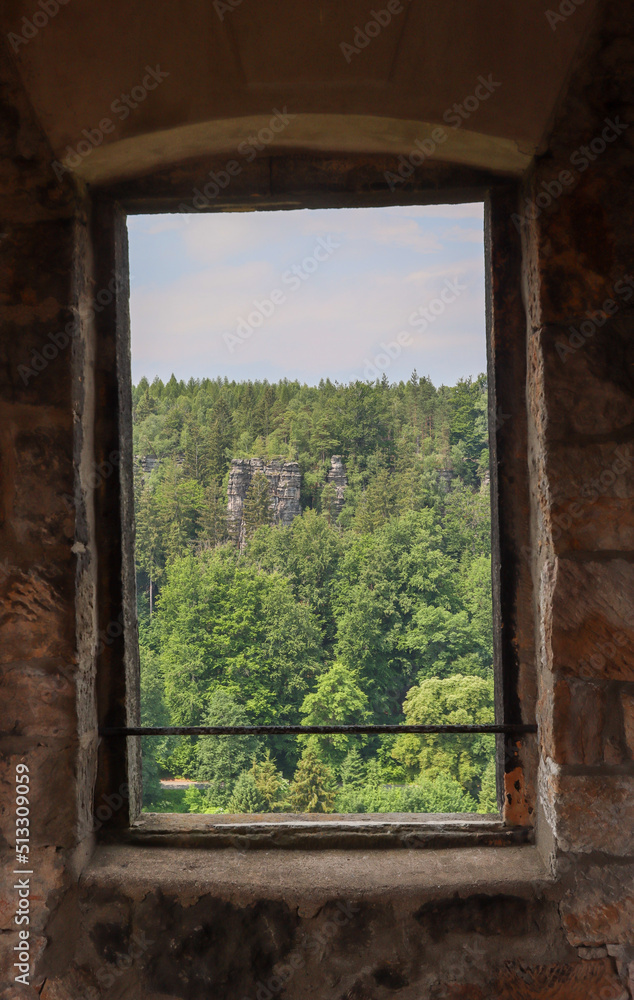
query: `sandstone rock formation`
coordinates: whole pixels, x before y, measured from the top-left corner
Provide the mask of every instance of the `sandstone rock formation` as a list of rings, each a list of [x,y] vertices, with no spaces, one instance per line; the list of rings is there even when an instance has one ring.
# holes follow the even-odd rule
[[[135,461],[140,468],[144,475],[150,475],[160,465],[160,460],[156,457],[144,455],[145,456],[135,456]]]
[[[251,482],[256,472],[263,472],[269,483],[271,498],[271,524],[287,526],[301,513],[300,497],[301,477],[298,463],[275,460],[267,463],[258,458],[232,460],[227,493],[228,497],[228,506],[227,515],[231,534],[238,539],[241,547],[245,544],[243,517],[244,502]]]
[[[326,479],[328,483],[332,483],[335,487],[336,493],[335,507],[338,515],[343,507],[344,499],[344,495],[347,484],[347,480],[344,467],[341,456],[334,454],[331,458],[331,466],[327,474]]]

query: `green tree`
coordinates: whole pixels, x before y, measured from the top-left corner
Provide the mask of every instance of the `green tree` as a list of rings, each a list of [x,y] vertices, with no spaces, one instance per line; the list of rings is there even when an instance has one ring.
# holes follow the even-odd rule
[[[243,531],[245,540],[250,539],[257,529],[270,523],[272,515],[271,492],[268,480],[262,472],[256,471],[248,488],[243,506],[242,519]]]
[[[248,769],[249,764],[259,752],[259,740],[256,736],[247,735],[243,736],[221,736],[199,737],[196,745],[197,777],[201,780],[211,782],[210,798],[218,804],[225,805],[229,802],[234,786],[239,776]],[[238,704],[230,692],[222,688],[216,688],[209,700],[209,706],[203,725],[222,725],[237,726],[249,724],[248,716],[243,707]],[[239,809],[235,811],[251,811]]]
[[[140,570],[143,575],[143,582],[147,588],[149,614],[152,615],[154,600],[154,587],[161,577],[163,570],[161,532],[154,500],[153,490],[141,472],[138,472],[135,482],[136,520],[136,540],[135,551],[137,571]]]
[[[360,751],[356,748],[352,748],[346,756],[341,767],[341,778],[344,786],[352,788],[360,788],[365,784],[366,778],[366,766]]]
[[[160,460],[152,475],[136,475],[137,573],[142,658],[153,675],[154,695],[145,680],[144,697],[150,705],[158,693],[162,716],[170,724],[206,722],[216,690],[227,692],[241,719],[265,722],[332,721],[401,721],[409,689],[422,690],[426,682],[464,677],[462,708],[473,707],[473,680],[491,684],[492,647],[489,492],[484,482],[488,467],[486,378],[481,377],[438,388],[415,372],[409,381],[306,385],[296,382],[232,381],[227,378],[140,381],[134,389],[134,454]],[[494,784],[485,737],[448,737],[405,744],[402,737],[367,739],[309,740],[323,765],[342,778],[335,805],[348,811],[447,811],[490,808]],[[193,788],[186,794],[156,790],[160,774],[197,776],[200,765],[194,740],[173,737],[144,742],[144,767],[162,808],[225,809],[241,770],[250,772],[269,809],[286,809],[287,785],[306,741],[279,738],[265,761],[249,753],[231,771],[227,760],[213,765],[228,776],[212,780],[212,795]],[[302,514],[288,527],[271,526],[271,497],[265,474],[256,474],[245,507],[245,528],[240,546],[226,536],[226,477],[231,457],[297,460],[302,476]],[[342,455],[348,484],[340,514],[331,484],[325,485],[329,455]],[[458,716],[460,691],[452,703],[444,687],[434,702],[441,722]],[[218,739],[209,743],[230,750],[237,741]],[[436,748],[424,761],[423,746]]]
[[[494,737],[482,734],[458,735],[444,733],[425,735],[405,734],[398,736],[392,751],[394,758],[402,763],[410,779],[416,781],[420,777],[432,778],[441,775],[449,776],[458,782],[474,799],[478,799],[485,770],[494,755]],[[403,706],[406,722],[416,724],[466,724],[489,723],[494,721],[493,680],[474,676],[454,675],[446,678],[429,678],[410,690]]]
[[[266,809],[266,801],[260,793],[253,774],[249,771],[244,770],[240,774],[234,786],[228,806],[229,813],[260,813]]]
[[[369,718],[368,700],[360,685],[357,674],[342,663],[334,662],[327,671],[318,678],[315,690],[306,696],[301,707],[303,725],[332,725],[361,724]],[[338,773],[345,757],[351,749],[355,741],[363,740],[363,737],[340,734],[310,736],[309,740],[334,773]]]
[[[299,710],[314,678],[321,670],[319,632],[310,609],[296,602],[290,584],[279,575],[256,572],[240,563],[233,548],[221,547],[176,559],[168,566],[155,617],[155,639],[165,680],[165,696],[172,725],[201,725],[208,697],[218,685],[226,689],[251,718],[270,723],[299,721]]]
[[[290,787],[290,801],[294,812],[328,813],[333,811],[335,796],[334,776],[325,763],[320,759],[318,751],[314,744],[309,740],[303,752]]]
[[[234,423],[232,413],[228,402],[225,396],[221,396],[212,407],[206,456],[208,473],[219,483],[228,468],[228,453],[233,443],[234,431]]]
[[[372,712],[377,721],[396,721],[400,718],[402,702],[417,673],[418,666],[409,636],[413,615],[422,604],[448,608],[455,600],[455,562],[441,551],[442,535],[433,510],[424,510],[395,517],[372,534],[352,538],[348,544],[341,567],[335,605],[337,624],[336,655],[344,662],[359,668],[361,685],[369,699]]]
[[[214,547],[226,541],[228,537],[227,514],[227,499],[216,482],[212,481],[210,485],[204,491],[204,502],[199,516],[200,530],[198,537],[200,547]]]
[[[384,525],[390,518],[394,511],[395,500],[394,491],[394,481],[387,469],[381,469],[372,479],[365,490],[361,501],[357,509],[355,519],[355,527],[360,534],[367,534],[373,532]]]
[[[335,641],[336,627],[333,606],[333,600],[337,582],[337,574],[342,554],[342,543],[340,533],[329,525],[325,515],[309,510],[294,520],[288,528],[260,529],[253,537],[246,551],[247,560],[254,565],[269,572],[278,571],[291,582],[296,599],[311,609],[319,623],[322,632],[324,649],[330,650]]]
[[[499,813],[499,809],[497,797],[496,764],[494,757],[491,757],[486,766],[482,776],[479,800],[478,811],[482,813]]]
[[[463,610],[454,613],[445,608],[422,604],[412,616],[411,623],[404,636],[404,646],[411,651],[414,659],[419,668],[417,676],[419,680],[429,677],[446,677],[453,673],[463,673],[468,671],[461,669],[467,661],[471,667],[469,673],[487,673],[488,661],[479,658],[473,627],[469,620],[467,612]]]
[[[163,681],[158,660],[151,650],[141,646],[140,685],[141,725],[146,727],[155,726],[164,726],[168,724],[168,715],[163,694]],[[143,805],[147,807],[160,799],[161,794],[159,757],[166,741],[156,737],[143,737],[141,741]]]
[[[329,526],[333,524],[336,520],[338,512],[338,505],[337,490],[334,483],[328,482],[322,487],[320,498],[320,504],[321,510],[325,516]]]
[[[259,763],[254,757],[250,772],[255,782],[256,788],[268,811],[273,811],[280,806],[285,784],[282,774],[277,768],[271,754],[271,750],[268,748],[264,757]]]

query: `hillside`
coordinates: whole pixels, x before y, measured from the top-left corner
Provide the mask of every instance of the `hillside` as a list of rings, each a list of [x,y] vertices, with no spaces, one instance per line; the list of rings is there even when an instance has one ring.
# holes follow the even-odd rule
[[[438,388],[414,373],[407,383],[302,384],[206,380],[141,382],[134,388],[138,585],[142,664],[142,708],[144,724],[387,722],[492,721],[492,647],[486,378]],[[363,737],[146,739],[144,749],[146,803],[150,808],[210,811],[487,811],[495,807],[491,737],[403,737]],[[158,777],[188,777],[205,784],[185,792],[161,792]]]

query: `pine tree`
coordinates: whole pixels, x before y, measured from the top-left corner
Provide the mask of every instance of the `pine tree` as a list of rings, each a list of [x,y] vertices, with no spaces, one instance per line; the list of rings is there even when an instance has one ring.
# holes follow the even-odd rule
[[[153,588],[162,571],[160,555],[161,549],[161,535],[154,495],[147,479],[140,474],[135,483],[135,488],[137,509],[136,518],[136,560],[138,568],[147,576],[148,584],[148,593],[150,616],[153,610]]]
[[[210,417],[209,435],[207,439],[206,460],[208,473],[219,482],[226,472],[228,465],[227,451],[231,448],[233,439],[233,419],[231,411],[225,398],[222,395],[214,405]]]
[[[258,813],[264,811],[266,807],[265,802],[258,789],[254,778],[251,772],[246,770],[241,772],[235,784],[228,808],[230,813]]]
[[[259,763],[254,759],[250,772],[255,782],[259,795],[266,803],[268,811],[273,811],[276,805],[278,805],[282,786],[282,774],[276,767],[269,748],[267,749],[265,759]]]
[[[271,498],[268,480],[262,472],[257,471],[250,484],[244,502],[242,520],[242,532],[243,540],[247,541],[259,527],[267,525],[271,522]]]
[[[325,515],[330,526],[337,518],[338,510],[337,490],[333,482],[327,482],[324,486],[321,492],[320,502],[322,511]]]
[[[341,767],[341,776],[344,787],[360,788],[365,784],[366,778],[366,766],[358,749],[353,748],[347,755]]]
[[[150,414],[156,412],[156,402],[151,395],[148,386],[140,397],[135,409],[135,421],[139,423],[146,419]]]
[[[186,422],[183,434],[182,443],[184,450],[184,459],[182,468],[183,474],[204,484],[208,481],[210,474],[212,446],[209,432],[198,423],[194,417],[190,416]]]
[[[204,505],[200,515],[200,527],[199,542],[200,548],[213,548],[226,540],[228,535],[227,520],[227,503],[217,482],[213,481],[205,490],[204,497]]]
[[[320,759],[314,745],[309,741],[304,750],[296,770],[290,789],[290,798],[292,807],[295,812],[319,812],[328,813],[333,811],[335,795],[333,773]]]

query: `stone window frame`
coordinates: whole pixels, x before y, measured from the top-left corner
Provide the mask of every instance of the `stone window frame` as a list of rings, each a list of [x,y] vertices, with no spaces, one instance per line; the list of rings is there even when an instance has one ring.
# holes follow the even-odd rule
[[[417,170],[400,189],[389,191],[384,172],[399,170],[393,157],[370,156],[328,157],[305,154],[257,158],[214,202],[210,211],[427,205],[480,201],[485,203],[485,260],[492,522],[492,568],[494,616],[494,671],[496,723],[535,724],[536,678],[533,593],[530,564],[530,521],[527,413],[527,323],[521,288],[522,258],[520,234],[511,221],[519,200],[519,180],[480,170],[439,165]],[[193,191],[203,189],[208,172],[221,170],[225,161],[197,161],[134,180],[93,190],[90,228],[94,265],[96,362],[95,367],[94,459],[97,467],[106,470],[94,492],[98,543],[98,627],[97,714],[99,728],[139,725],[139,655],[135,592],[128,247],[126,218],[129,214],[177,212],[192,204]],[[499,821],[474,815],[383,815],[348,818],[270,816],[266,821],[185,814],[141,814],[140,738],[100,738],[94,805],[98,839],[140,843],[310,847],[346,846],[355,847],[498,845],[533,842],[537,741],[535,736],[497,737]],[[116,288],[104,306],[99,305],[98,289]]]

